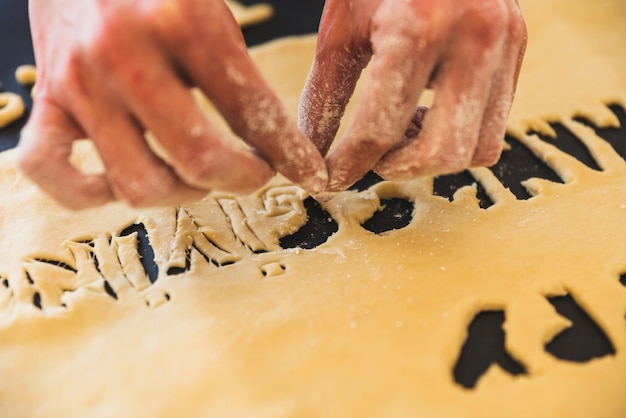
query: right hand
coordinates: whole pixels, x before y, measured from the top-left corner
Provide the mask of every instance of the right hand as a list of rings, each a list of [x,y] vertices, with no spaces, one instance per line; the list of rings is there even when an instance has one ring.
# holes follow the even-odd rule
[[[496,162],[503,147],[507,121],[526,44],[526,27],[517,0],[326,0],[320,28],[315,58],[300,104],[300,121],[302,129],[326,156],[329,181],[327,192],[343,191],[372,169],[387,180],[406,180],[422,176],[459,172],[468,167],[491,165]],[[370,70],[364,81],[362,94],[356,106],[355,115],[341,138],[335,138],[342,117],[362,71],[373,56]],[[426,86],[434,91],[434,105],[426,113],[415,105]]]

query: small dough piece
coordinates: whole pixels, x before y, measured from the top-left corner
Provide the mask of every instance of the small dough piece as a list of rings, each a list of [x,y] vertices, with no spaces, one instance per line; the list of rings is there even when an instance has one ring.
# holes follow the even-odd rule
[[[34,85],[36,81],[37,77],[37,71],[35,65],[21,65],[16,69],[15,74],[16,81],[22,85]]]
[[[25,107],[23,99],[17,94],[9,92],[0,93],[0,129],[18,120],[24,113]]]
[[[22,65],[17,68],[15,72],[16,81],[21,84],[25,86],[31,85],[31,90],[30,94],[31,98],[34,98],[36,93],[37,88],[36,84],[37,76],[37,70],[35,66],[27,64],[29,65]]]
[[[226,0],[226,4],[228,5],[239,25],[243,27],[250,26],[263,22],[271,18],[274,13],[273,7],[269,4],[265,3],[261,3],[249,6],[245,6],[239,2],[230,0]]]

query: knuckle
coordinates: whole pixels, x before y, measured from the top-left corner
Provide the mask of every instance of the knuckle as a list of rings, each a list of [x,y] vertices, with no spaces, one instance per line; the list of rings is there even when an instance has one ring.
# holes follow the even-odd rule
[[[37,94],[44,94],[48,89],[53,96],[58,96],[61,100],[66,96],[71,97],[77,95],[85,94],[85,81],[88,76],[89,71],[86,67],[84,56],[78,52],[69,56],[63,68],[65,69],[54,75],[55,83],[44,83]]]
[[[114,23],[102,22],[99,27],[93,29],[93,33],[84,42],[83,48],[84,55],[98,67],[100,67],[107,71],[118,68],[122,66],[124,44],[119,38],[117,34],[118,28],[116,28]]]
[[[449,5],[447,1],[435,2],[428,2],[412,0],[403,3],[401,7],[395,3],[376,15],[373,21],[373,29],[381,28],[381,35],[392,35],[390,36],[381,36],[381,39],[396,43],[402,40],[414,46],[423,47],[442,43],[447,35],[453,13],[449,13]]]
[[[137,16],[138,22],[148,30],[155,34],[160,39],[167,39],[171,40],[175,39],[179,41],[181,46],[184,45],[184,41],[193,41],[191,19],[193,16],[188,13],[184,7],[184,2],[170,0],[157,2],[151,6],[143,8]]]
[[[91,28],[88,35],[82,40],[80,50],[86,65],[90,65],[90,69],[102,72],[113,73],[117,76],[128,74],[127,67],[132,64],[142,60],[146,52],[142,47],[145,42],[141,37],[145,37],[147,29],[142,17],[137,11],[129,11],[124,13],[118,12],[113,15],[103,14],[102,18]]]
[[[74,50],[63,56],[58,58],[54,64],[49,67],[46,73],[38,80],[37,89],[36,101],[48,100],[52,97],[63,100],[82,91],[85,77],[88,72],[85,62],[85,57],[81,50]]]
[[[521,14],[518,13],[510,19],[508,30],[508,34],[510,41],[514,44],[522,46],[520,47],[525,47],[527,43],[528,33],[526,23]]]
[[[77,40],[86,53],[90,52],[94,55],[99,55],[102,51],[107,52],[111,49],[115,49],[118,38],[123,32],[125,24],[121,18],[117,18],[113,12],[105,10],[101,8],[100,13],[97,19],[91,23],[89,30],[85,31],[82,38]],[[124,20],[129,19],[127,15]]]
[[[490,46],[502,39],[507,35],[507,28],[509,27],[510,17],[506,7],[498,2],[490,0],[483,0],[475,3],[468,11],[465,19],[469,26],[473,37],[480,43],[486,46]]]
[[[75,80],[80,79],[84,76],[85,70],[85,64],[83,55],[78,51],[67,57],[67,58],[62,64],[61,70],[59,76],[62,80],[71,81]]]

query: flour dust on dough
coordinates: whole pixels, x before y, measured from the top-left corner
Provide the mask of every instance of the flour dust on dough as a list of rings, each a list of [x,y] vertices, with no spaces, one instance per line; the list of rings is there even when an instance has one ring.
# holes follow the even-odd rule
[[[77,213],[61,209],[16,170],[12,150],[0,155],[0,371],[0,410],[8,416],[379,417],[475,417],[492,416],[523,417],[622,418],[626,412],[623,397],[626,378],[626,287],[619,281],[626,268],[626,161],[594,130],[574,118],[581,115],[608,126],[616,122],[600,104],[617,103],[626,86],[620,76],[610,77],[612,85],[594,95],[578,82],[565,90],[535,66],[561,65],[561,59],[532,60],[536,50],[556,36],[566,40],[565,34],[529,27],[547,39],[532,39],[520,86],[521,94],[509,125],[516,138],[555,171],[564,183],[531,178],[524,183],[533,198],[519,201],[488,168],[470,170],[494,204],[486,210],[479,207],[475,185],[459,189],[451,201],[433,194],[433,178],[379,183],[363,191],[346,191],[322,205],[337,225],[338,231],[314,249],[282,249],[279,241],[308,223],[303,190],[278,177],[257,193],[244,197],[216,192],[189,206],[135,210],[118,203]],[[471,323],[480,312],[504,312],[505,350],[524,370],[515,376],[494,363],[469,390],[455,382],[453,374]],[[284,39],[250,51],[268,80],[294,112],[312,58],[315,37]],[[577,302],[607,336],[615,353],[582,363],[559,359],[546,350],[545,346],[572,325],[554,309],[549,299],[567,295]],[[536,135],[525,133],[547,121],[559,121],[589,149],[601,170],[593,170]],[[529,23],[542,22],[542,14],[551,14],[554,24],[577,34],[578,17],[597,13],[598,3],[561,9],[561,0],[521,2]],[[412,221],[403,228],[376,235],[361,226],[390,198],[408,199],[413,205]],[[619,0],[601,2],[613,31],[584,29],[594,44],[616,45],[626,34],[617,23],[624,6]],[[148,237],[157,273],[149,277],[141,264],[139,224]],[[89,142],[77,142],[73,161],[79,168],[93,167],[97,160]],[[601,79],[605,50],[585,49],[584,62]],[[626,74],[626,67],[617,60],[610,63],[612,74]],[[541,104],[561,96],[547,110]],[[532,95],[522,93],[541,84]],[[564,55],[576,46],[564,45]]]

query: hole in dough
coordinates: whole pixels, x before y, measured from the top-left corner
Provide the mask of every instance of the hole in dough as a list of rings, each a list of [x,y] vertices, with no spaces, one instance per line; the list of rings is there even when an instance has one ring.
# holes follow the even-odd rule
[[[113,298],[113,299],[118,300],[118,296],[111,286],[109,282],[105,280],[104,281],[103,286],[106,293]]]
[[[531,178],[542,178],[557,183],[563,183],[563,180],[543,161],[534,154],[518,140],[512,137],[507,137],[507,142],[511,148],[503,152],[501,157],[497,164],[490,168],[491,170],[501,183],[513,193],[518,199],[523,200],[529,199],[531,196],[527,190],[521,183]]]
[[[37,308],[41,310],[43,310],[41,298],[41,296],[39,292],[35,292],[33,296],[33,305]]]
[[[626,109],[619,105],[610,105],[609,108],[619,120],[619,124],[622,128],[609,127],[607,128],[599,128],[587,119],[580,117],[573,119],[588,126],[595,130],[597,134],[608,142],[622,158],[626,159],[626,144],[624,140],[624,128],[626,125]]]
[[[307,223],[293,234],[280,238],[279,244],[283,249],[294,248],[313,249],[323,244],[338,230],[338,226],[335,220],[331,217],[329,213],[322,209],[318,202],[309,197],[303,201],[307,212]]]
[[[363,223],[362,227],[377,234],[381,234],[393,230],[401,229],[409,225],[413,217],[414,204],[402,198],[394,198],[390,199],[381,199],[380,203],[382,208],[374,213],[372,217]]]
[[[599,172],[601,169],[598,164],[589,151],[581,141],[561,124],[557,123],[549,124],[556,134],[556,138],[551,138],[550,136],[536,132],[530,132],[531,134],[535,134],[545,141],[555,146],[561,150],[573,156],[588,167]]]
[[[370,187],[384,180],[383,178],[370,170],[365,176],[350,187],[349,190],[362,191],[366,190]]]
[[[49,259],[43,258],[34,258],[34,262],[35,261],[43,263],[50,264],[63,269],[69,271],[76,273],[77,271],[76,269],[70,266],[63,262],[56,260]]]
[[[545,347],[548,352],[560,359],[575,362],[587,362],[593,359],[615,354],[615,350],[611,342],[607,336],[602,330],[576,301],[570,294],[565,296],[553,297],[548,299],[560,315],[564,316],[572,322],[572,326],[564,330],[547,343]]]
[[[468,335],[453,371],[454,379],[460,385],[467,388],[474,388],[479,379],[493,365],[497,365],[505,371],[514,376],[526,374],[526,368],[510,355],[505,349],[505,333],[502,327],[505,320],[504,311],[481,311],[474,318],[468,328]]]
[[[156,265],[154,252],[150,244],[149,237],[145,227],[143,224],[132,224],[121,231],[120,236],[127,236],[137,232],[137,250],[140,256],[141,265],[142,265],[151,283],[157,282],[158,274],[158,266]]]
[[[469,171],[465,170],[465,171],[455,174],[439,176],[434,179],[433,190],[434,194],[440,196],[448,198],[451,202],[456,191],[463,187],[468,186],[475,185],[477,191],[476,196],[479,201],[479,207],[485,209],[493,205],[493,203],[487,194],[483,186],[471,175]]]

